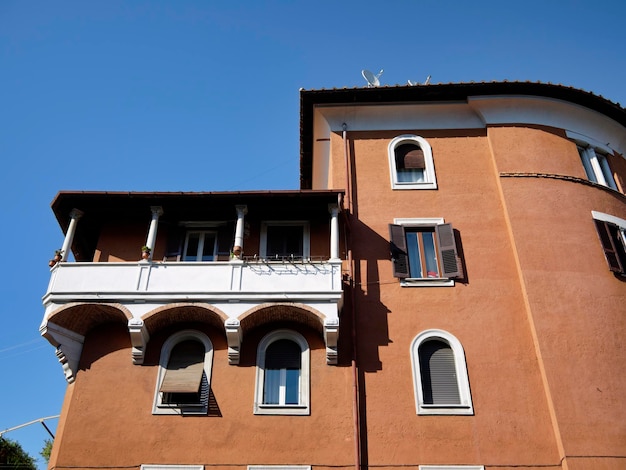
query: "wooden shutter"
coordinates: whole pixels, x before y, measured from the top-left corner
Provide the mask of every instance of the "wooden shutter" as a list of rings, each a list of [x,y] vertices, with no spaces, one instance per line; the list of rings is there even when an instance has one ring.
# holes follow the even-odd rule
[[[449,345],[442,341],[436,340],[431,340],[423,343],[419,348],[420,373],[421,377],[424,403],[435,405],[456,405],[461,404],[457,378],[454,354]]]
[[[290,340],[282,339],[274,342],[269,345],[266,350],[265,361],[265,369],[301,369],[301,356],[302,352],[298,344]]]
[[[390,248],[393,265],[393,276],[399,278],[409,278],[409,267],[407,249],[404,228],[402,225],[389,224],[390,244]]]
[[[452,225],[448,223],[437,225],[435,229],[438,238],[439,248],[439,252],[442,268],[442,277],[450,278],[453,277],[460,277],[461,273],[460,264]]]
[[[159,391],[166,393],[198,393],[202,382],[202,378],[204,370],[204,360],[205,350],[203,345],[197,341],[185,341],[176,345],[171,352],[166,371],[162,382]]]
[[[617,244],[619,241],[616,236],[612,236],[614,231],[617,236],[617,227],[605,221],[594,219],[596,227],[610,271],[620,273],[625,273],[624,267],[620,259]]]

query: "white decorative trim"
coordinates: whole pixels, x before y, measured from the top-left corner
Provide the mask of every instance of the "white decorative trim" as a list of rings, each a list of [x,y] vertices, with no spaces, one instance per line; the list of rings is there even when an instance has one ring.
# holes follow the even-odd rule
[[[437,184],[434,166],[431,146],[425,139],[416,135],[407,134],[398,136],[391,140],[388,146],[388,155],[391,183],[392,189],[402,190],[423,189],[437,189]],[[424,182],[417,182],[403,183],[398,181],[397,174],[395,156],[395,150],[400,144],[412,143],[420,147],[423,152],[425,165],[424,174]]]
[[[56,347],[56,355],[62,366],[63,372],[68,383],[73,383],[75,380],[83,347],[85,337],[51,322],[45,322],[40,328],[40,334]]]
[[[328,318],[324,320],[324,337],[326,345],[326,360],[328,365],[336,365],[338,360],[338,355],[337,346],[339,331],[339,322],[338,318]]]
[[[194,330],[182,330],[170,336],[164,343],[162,347],[157,376],[153,405],[152,414],[174,414],[178,415],[183,414],[201,414],[206,415],[208,412],[208,395],[207,401],[202,407],[198,406],[192,407],[178,406],[163,404],[161,398],[162,396],[159,390],[162,382],[164,378],[171,352],[178,343],[188,340],[196,340],[202,342],[205,348],[204,371],[208,384],[208,388],[207,392],[210,391],[213,354],[213,346],[210,340],[204,333]]]
[[[430,329],[422,332],[416,336],[411,345],[410,351],[411,357],[417,415],[473,415],[473,410],[464,350],[461,344],[456,337],[445,331],[436,329]],[[426,341],[432,339],[438,339],[448,344],[454,354],[457,382],[459,390],[460,404],[456,405],[432,405],[424,403],[423,391],[421,380],[419,354],[419,346]]]
[[[230,318],[225,321],[225,328],[228,346],[228,359],[230,365],[238,365],[240,360],[240,350],[242,339],[242,333],[239,319]]]
[[[248,470],[311,470],[311,466],[303,465],[248,465]]]
[[[418,226],[431,227],[435,225],[439,225],[445,223],[445,219],[440,217],[436,217],[434,218],[394,218],[394,224],[409,226]]]
[[[128,321],[128,326],[132,347],[131,355],[132,355],[133,364],[138,365],[143,364],[145,352],[145,348],[149,339],[149,334],[142,320],[137,318],[133,318]]]
[[[301,334],[291,330],[285,329],[280,329],[272,332],[263,337],[259,343],[257,350],[257,359],[255,393],[254,414],[269,415],[310,415],[310,351],[309,346],[306,340]],[[302,351],[301,360],[300,390],[300,399],[298,405],[287,405],[265,404],[263,402],[264,383],[265,371],[264,367],[266,350],[272,343],[281,339],[287,339],[296,342]]]
[[[484,466],[480,465],[419,465],[419,470],[484,470]]]
[[[146,464],[142,464],[139,470],[204,470],[204,465],[162,465]]]
[[[599,212],[595,211],[591,211],[592,215],[594,219],[603,221],[608,222],[626,229],[626,220],[620,218],[612,215]]]

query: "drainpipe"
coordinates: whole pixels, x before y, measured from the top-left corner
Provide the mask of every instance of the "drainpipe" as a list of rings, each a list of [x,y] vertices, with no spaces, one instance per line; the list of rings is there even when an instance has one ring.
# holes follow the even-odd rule
[[[356,310],[354,305],[355,297],[354,291],[353,264],[352,252],[350,240],[350,236],[348,236],[347,256],[348,260],[348,278],[350,289],[351,300],[350,305],[350,312],[352,327],[351,335],[352,337],[352,354],[351,367],[353,378],[353,411],[355,466],[355,470],[360,470],[361,464],[361,444],[360,423],[359,392],[357,358]],[[347,215],[346,219],[349,225],[351,219],[352,211],[351,182],[352,178],[347,135],[347,124],[343,122],[342,127],[343,131],[342,135],[344,146],[344,156],[346,172],[346,200],[345,202]],[[348,226],[349,235],[351,231]]]
[[[66,234],[62,248],[62,257],[61,261],[66,261],[73,242],[74,237],[78,220],[82,217],[84,213],[77,209],[73,209],[70,213],[70,222]]]
[[[349,159],[349,153],[347,135],[347,124],[343,122],[342,127],[343,130],[342,135],[344,146],[344,156],[346,179],[346,204],[349,214],[352,210],[352,205],[351,174],[351,167]]]

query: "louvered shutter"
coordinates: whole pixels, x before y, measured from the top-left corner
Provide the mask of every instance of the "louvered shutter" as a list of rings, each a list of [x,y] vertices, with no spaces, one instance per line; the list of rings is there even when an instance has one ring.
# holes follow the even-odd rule
[[[205,353],[204,346],[200,343],[196,341],[185,341],[178,344],[172,349],[165,374],[162,382],[159,391],[165,393],[198,393],[202,382],[202,378],[204,370],[204,357]]]
[[[404,228],[402,225],[389,224],[390,244],[390,248],[393,265],[393,273],[394,277],[403,278],[409,278],[409,267],[407,249]]]
[[[620,260],[616,243],[617,240],[612,235],[611,226],[608,222],[594,219],[595,224],[610,271],[620,273],[624,273],[624,267]]]
[[[439,252],[442,268],[443,277],[449,278],[454,277],[460,277],[461,274],[460,261],[458,254],[452,225],[448,223],[437,225],[435,228],[439,244]]]
[[[420,371],[424,404],[441,405],[457,405],[461,403],[456,372],[454,353],[448,344],[437,340],[431,340],[423,343],[419,348]]]
[[[217,252],[218,260],[228,260],[230,256],[230,252],[233,247],[234,239],[234,227],[232,223],[227,224],[219,227],[217,233]]]
[[[265,369],[301,369],[301,356],[302,352],[299,346],[295,342],[285,339],[274,341],[266,350],[265,363]]]

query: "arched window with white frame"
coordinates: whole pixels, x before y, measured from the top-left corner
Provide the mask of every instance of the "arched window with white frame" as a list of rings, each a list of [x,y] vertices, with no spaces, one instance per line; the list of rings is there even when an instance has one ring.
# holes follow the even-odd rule
[[[420,333],[414,340],[411,346],[411,356],[412,362],[417,414],[462,415],[473,415],[473,409],[464,351],[460,342],[451,334],[442,330],[431,329]]]
[[[310,355],[308,343],[302,335],[292,330],[281,329],[272,332],[265,336],[259,343],[257,353],[257,366],[254,414],[271,414],[308,415],[310,410],[309,405],[309,360]]]
[[[194,330],[184,330],[171,335],[162,346],[157,377],[152,414],[208,414],[208,410],[213,352],[213,347],[211,341],[204,333]]]
[[[431,146],[425,139],[416,135],[407,134],[398,136],[391,140],[388,146],[388,155],[392,189],[436,189],[437,185]]]

